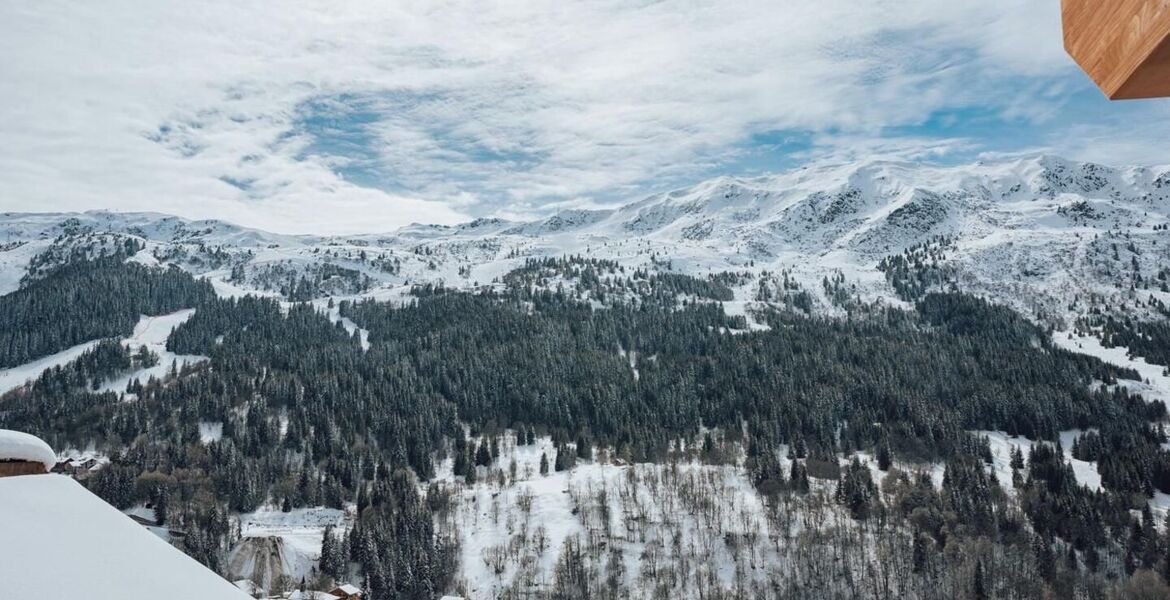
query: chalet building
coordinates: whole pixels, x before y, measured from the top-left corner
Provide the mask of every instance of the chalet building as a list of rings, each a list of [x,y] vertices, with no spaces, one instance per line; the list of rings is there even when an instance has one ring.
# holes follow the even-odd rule
[[[344,584],[334,589],[329,592],[333,597],[342,600],[362,600],[362,591],[355,586],[348,584]]]
[[[105,464],[100,460],[93,457],[81,457],[77,458],[68,458],[60,460],[51,468],[52,472],[62,474],[69,475],[80,479],[101,468]]]
[[[7,459],[0,461],[0,477],[4,477],[39,474],[44,474],[48,472],[43,464],[34,461]]]
[[[169,542],[186,536],[184,531],[171,529],[162,525],[159,521],[154,507],[150,504],[135,506],[122,512],[133,521],[142,526],[152,533]]]
[[[0,478],[8,477],[47,474],[56,464],[57,460],[54,452],[45,442],[34,436],[21,432],[5,430],[0,430]]]

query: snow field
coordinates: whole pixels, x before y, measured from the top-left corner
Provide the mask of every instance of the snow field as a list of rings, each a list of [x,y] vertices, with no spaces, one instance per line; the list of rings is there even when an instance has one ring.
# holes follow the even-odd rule
[[[520,593],[550,589],[556,580],[559,560],[578,550],[601,579],[612,578],[621,582],[630,598],[647,597],[656,586],[672,581],[674,597],[697,597],[702,591],[764,585],[787,565],[796,539],[805,528],[840,525],[850,521],[830,500],[835,483],[813,480],[814,494],[806,501],[818,508],[811,512],[770,508],[750,483],[741,465],[706,465],[691,459],[662,464],[623,464],[598,448],[595,461],[580,461],[570,471],[554,472],[555,448],[550,438],[539,438],[534,445],[517,447],[510,433],[500,439],[500,455],[489,468],[478,467],[476,484],[467,486],[453,478],[450,458],[441,463],[437,480],[453,493],[450,509],[435,516],[439,531],[457,536],[460,542],[460,570],[457,580],[458,589],[470,599],[495,598],[508,592]],[[549,457],[550,473],[542,477],[538,471],[541,453]]]

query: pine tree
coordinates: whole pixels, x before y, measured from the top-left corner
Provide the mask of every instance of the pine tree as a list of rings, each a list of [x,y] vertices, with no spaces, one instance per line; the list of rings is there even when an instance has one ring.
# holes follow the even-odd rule
[[[359,485],[356,503],[356,508],[359,515],[368,507],[370,506],[370,500],[368,490],[368,486],[363,483]]]
[[[883,441],[878,450],[877,459],[879,469],[884,472],[888,472],[892,465],[892,453],[887,439]]]
[[[925,571],[928,561],[928,553],[932,542],[926,534],[920,533],[914,537],[912,552],[912,566],[913,572],[921,574]]]
[[[334,534],[334,525],[327,525],[323,537],[320,564],[321,571],[336,581],[341,579],[344,575],[346,559],[346,546],[338,541]]]
[[[558,472],[569,470],[575,466],[576,454],[570,451],[567,444],[562,443],[557,446],[557,452],[554,461],[554,470]]]
[[[980,558],[976,563],[973,586],[973,596],[975,600],[986,600],[989,598],[986,585],[983,561]]]
[[[1010,465],[1012,469],[1023,469],[1025,465],[1024,462],[1024,457],[1022,452],[1018,446],[1013,446],[1013,447],[1010,453]]]
[[[793,490],[801,494],[807,494],[810,490],[810,483],[807,469],[803,463],[799,461],[792,461],[790,480]]]
[[[539,467],[539,471],[542,476],[546,476],[549,471],[549,462],[546,454],[542,452]]]
[[[484,443],[479,445],[475,452],[475,464],[478,466],[490,467],[492,463],[492,455],[490,450],[488,444]]]
[[[465,475],[468,468],[468,461],[466,451],[457,448],[454,455],[453,472],[454,476],[461,477]]]
[[[592,446],[588,439],[583,435],[578,435],[576,442],[576,450],[577,458],[588,461],[592,459]]]
[[[839,480],[835,496],[837,502],[847,507],[854,518],[864,520],[871,515],[876,506],[880,506],[880,499],[868,468],[855,458],[845,470],[843,477]]]

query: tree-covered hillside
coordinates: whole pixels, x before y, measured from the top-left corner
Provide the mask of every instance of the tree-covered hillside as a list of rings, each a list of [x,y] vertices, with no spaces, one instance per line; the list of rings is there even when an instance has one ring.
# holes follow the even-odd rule
[[[911,311],[871,306],[840,319],[773,310],[757,316],[768,329],[748,331],[744,319],[723,313],[718,282],[647,277],[649,302],[621,303],[599,310],[570,292],[532,285],[544,265],[531,264],[508,285],[477,294],[432,288],[400,306],[368,300],[340,303],[338,315],[369,331],[369,349],[318,306],[258,298],[214,299],[208,286],[179,271],[148,268],[109,258],[72,264],[1,300],[10,364],[94,338],[123,336],[140,316],[196,307],[196,314],[171,334],[168,350],[211,359],[158,381],[132,381],[133,401],[93,391],[95,381],[147,361],[107,346],[0,398],[0,426],[31,431],[60,448],[95,447],[111,456],[112,463],[85,481],[93,490],[122,508],[145,500],[164,506],[167,525],[188,532],[179,544],[189,553],[220,571],[234,538],[227,516],[274,502],[287,508],[356,505],[356,525],[330,539],[324,576],[362,575],[372,599],[433,597],[452,588],[457,542],[434,527],[448,491],[428,484],[442,458],[454,458],[455,472],[471,486],[478,466],[492,465],[504,427],[518,433],[522,444],[547,434],[557,447],[553,470],[592,460],[595,446],[622,464],[677,461],[677,439],[705,438],[703,459],[731,461],[740,447],[749,478],[770,505],[800,507],[817,481],[836,481],[831,499],[859,523],[880,521],[868,539],[913,539],[907,564],[921,584],[969,578],[975,563],[946,554],[990,544],[987,554],[1027,561],[1015,578],[1088,585],[1102,573],[1168,567],[1161,537],[1149,533],[1150,517],[1131,517],[1154,492],[1170,493],[1170,452],[1163,450],[1165,406],[1130,394],[1123,385],[1137,374],[1053,346],[1050,334],[1005,308],[962,294],[924,293]],[[1101,492],[1081,487],[1060,455],[1042,445],[1013,463],[1017,494],[1009,498],[988,473],[989,447],[973,430],[998,430],[1056,444],[1060,431],[1097,430],[1076,452],[1100,464]],[[859,452],[876,457],[884,472],[894,463],[946,465],[941,490],[906,473],[879,488],[861,462],[837,463]],[[222,425],[222,436],[208,441],[199,435],[202,422]],[[539,597],[578,597],[554,585]],[[832,547],[811,550],[829,561]]]

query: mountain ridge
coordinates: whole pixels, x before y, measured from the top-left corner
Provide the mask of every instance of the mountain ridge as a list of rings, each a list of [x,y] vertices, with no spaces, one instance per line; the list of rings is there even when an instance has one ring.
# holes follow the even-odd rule
[[[768,276],[783,272],[818,297],[821,310],[835,310],[817,290],[825,276],[842,272],[861,300],[900,301],[887,276],[877,269],[882,260],[946,239],[943,263],[954,271],[953,285],[1009,304],[1034,318],[1066,322],[1099,305],[1142,304],[1170,299],[1161,289],[1143,290],[1170,260],[1170,167],[1112,167],[1042,155],[950,167],[884,160],[859,163],[815,164],[782,173],[748,178],[723,176],[612,208],[566,210],[531,222],[484,218],[453,226],[415,224],[390,232],[339,236],[277,234],[210,219],[190,220],[154,213],[0,213],[0,248],[0,284],[0,292],[12,291],[34,256],[52,246],[92,243],[94,236],[118,235],[136,238],[147,246],[141,260],[177,266],[235,288],[234,292],[273,291],[272,285],[248,283],[275,269],[281,277],[321,270],[323,263],[355,271],[369,284],[330,287],[322,294],[360,294],[430,283],[465,289],[487,284],[532,258],[579,254],[615,261],[625,266],[703,275],[729,271],[748,273],[752,282],[736,292],[737,300],[752,301],[752,287]]]

